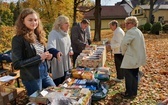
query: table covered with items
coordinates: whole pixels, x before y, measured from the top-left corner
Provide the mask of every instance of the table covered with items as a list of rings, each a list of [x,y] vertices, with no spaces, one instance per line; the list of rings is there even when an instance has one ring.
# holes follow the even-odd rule
[[[50,87],[45,89],[41,91],[37,91],[30,96],[30,103],[32,104],[57,105],[91,105],[91,101],[97,101],[101,99],[105,98],[108,92],[108,85],[103,82],[110,80],[110,68],[106,67],[104,67],[106,59],[106,48],[107,47],[103,46],[92,45],[83,50],[81,54],[77,57],[76,64],[76,68],[71,70],[70,73],[70,77],[66,79],[63,83],[58,86],[60,87]]]
[[[85,67],[94,68],[104,66],[106,59],[106,47],[104,46],[91,45],[90,47],[86,47],[80,54],[77,58],[76,63],[76,67],[83,66],[81,67]]]
[[[80,67],[77,68],[72,70],[71,73],[71,77],[65,80],[64,82],[61,86],[61,87],[76,88],[88,88],[92,93],[92,101],[96,101],[101,99],[106,97],[105,96],[107,95],[108,89],[108,85],[104,83],[104,82],[109,80],[110,78],[110,69],[107,67],[99,67],[94,69],[92,68],[78,68]]]

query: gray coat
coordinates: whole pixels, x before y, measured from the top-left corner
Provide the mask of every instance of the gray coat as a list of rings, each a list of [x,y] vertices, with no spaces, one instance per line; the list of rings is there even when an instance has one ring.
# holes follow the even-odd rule
[[[71,62],[70,58],[69,53],[72,49],[71,47],[71,43],[70,38],[68,33],[64,33],[63,31],[59,31],[53,30],[49,33],[48,40],[47,49],[55,48],[56,49],[63,53],[63,56],[61,57],[61,61],[59,61],[55,58],[53,58],[50,64],[51,64],[51,66],[52,78],[55,79],[59,78],[63,76],[64,76],[64,71],[70,70],[71,68]]]

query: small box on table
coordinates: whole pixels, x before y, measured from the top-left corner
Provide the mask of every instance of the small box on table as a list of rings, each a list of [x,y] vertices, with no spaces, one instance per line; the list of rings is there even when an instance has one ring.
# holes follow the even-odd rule
[[[42,91],[37,91],[33,93],[29,98],[30,102],[33,102],[37,104],[42,104],[46,105],[50,103],[50,102],[47,97],[42,96],[40,92]]]
[[[9,87],[5,86],[0,86],[0,105],[5,105],[16,98],[17,96],[17,90],[14,88]]]

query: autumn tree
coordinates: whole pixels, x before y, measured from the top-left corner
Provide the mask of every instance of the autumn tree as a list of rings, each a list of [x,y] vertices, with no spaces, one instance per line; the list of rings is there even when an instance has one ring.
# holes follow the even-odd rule
[[[22,7],[20,3],[20,0],[18,0],[14,9],[14,11],[12,7],[11,10],[11,12],[12,10],[14,15],[13,18],[14,23],[17,19],[17,18],[19,15],[22,9]]]
[[[73,8],[73,4],[72,0],[25,0],[27,1],[23,2],[23,7],[27,7],[32,8],[38,12],[43,20],[50,23],[50,22],[54,22],[55,18],[62,14],[63,14],[69,17],[70,19],[72,16],[72,14],[73,12],[71,8]]]
[[[95,8],[94,3],[90,0],[74,0],[73,16],[73,23],[76,23],[77,19],[81,20],[79,19],[83,18],[83,13],[88,12]]]
[[[76,23],[77,10],[79,4],[83,2],[84,1],[86,0],[74,0],[74,4],[73,13],[73,23]]]
[[[100,36],[101,28],[101,0],[96,0],[95,6],[93,6],[93,4],[91,2],[86,4],[91,4],[91,5],[87,7],[88,6],[83,7],[85,6],[80,6],[85,8],[82,8],[81,11],[79,7],[78,9],[78,5],[85,2],[87,0],[74,0],[74,16],[72,17],[74,17],[73,21],[75,24],[76,20],[76,18],[77,14],[76,16],[77,11],[84,12],[88,12],[92,10],[93,9],[95,9],[94,15],[95,17],[95,32],[94,39],[92,40],[96,41],[100,41],[101,39],[101,34]]]
[[[48,33],[51,29],[53,22],[54,24],[55,18],[56,18],[60,15],[67,15],[65,16],[69,17],[71,23],[72,22],[73,16],[73,9],[72,11],[73,5],[73,0],[25,0],[22,4],[24,8],[32,8],[37,11],[40,15],[40,17],[44,25],[44,27],[47,32]]]
[[[15,36],[14,27],[8,26],[0,26],[0,43],[1,41],[0,46],[0,53],[2,53],[3,52],[11,49],[11,41],[14,34]]]
[[[5,25],[12,26],[13,24],[13,14],[9,8],[9,5],[6,3],[1,2],[0,5],[0,25]]]

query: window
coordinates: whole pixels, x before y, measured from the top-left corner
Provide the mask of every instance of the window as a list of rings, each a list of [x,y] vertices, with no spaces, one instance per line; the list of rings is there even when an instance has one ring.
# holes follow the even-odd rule
[[[141,12],[140,8],[139,10],[138,8],[138,14],[142,13]]]
[[[158,22],[164,23],[164,16],[159,16],[158,18]]]

